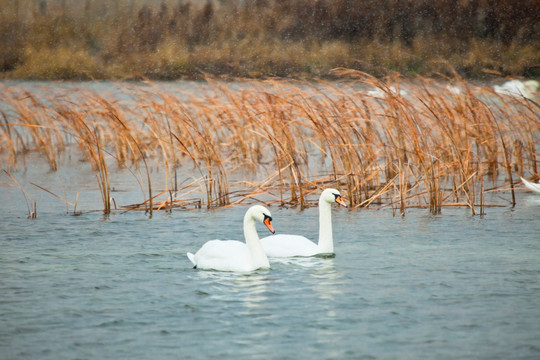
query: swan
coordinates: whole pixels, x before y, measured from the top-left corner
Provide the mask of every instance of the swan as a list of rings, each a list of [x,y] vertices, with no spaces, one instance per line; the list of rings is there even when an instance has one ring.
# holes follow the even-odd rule
[[[521,179],[525,186],[534,192],[540,194],[540,184],[538,184],[528,181],[525,179],[521,177]]]
[[[269,236],[260,240],[266,254],[271,257],[284,257],[307,256],[311,256],[323,254],[334,254],[334,250],[332,233],[331,208],[331,203],[337,203],[347,208],[347,206],[338,190],[329,188],[323,191],[320,196],[319,201],[319,242],[316,244],[310,240],[302,236],[296,235],[282,234]]]
[[[243,224],[245,243],[240,241],[230,240],[212,240],[207,242],[194,254],[188,252],[187,256],[196,269],[212,270],[238,272],[250,272],[260,268],[269,268],[269,261],[261,245],[256,228],[256,221],[264,223],[269,230],[274,233],[270,211],[261,205],[256,205],[249,208],[245,214]]]
[[[389,94],[389,93],[395,96],[399,95],[404,96],[408,94],[405,90],[401,90],[400,88],[399,92],[393,85],[391,86],[390,86],[386,89],[379,88],[375,88],[372,90],[367,91],[367,95],[378,98],[386,98]]]
[[[523,82],[519,80],[512,80],[506,82],[500,86],[496,85],[494,87],[495,92],[499,94],[509,95],[518,97],[522,96],[529,99],[535,99],[535,93],[539,86],[539,82],[535,80],[528,80]]]
[[[447,85],[446,88],[446,90],[450,93],[454,95],[460,95],[462,92],[461,88],[459,86],[453,85]]]

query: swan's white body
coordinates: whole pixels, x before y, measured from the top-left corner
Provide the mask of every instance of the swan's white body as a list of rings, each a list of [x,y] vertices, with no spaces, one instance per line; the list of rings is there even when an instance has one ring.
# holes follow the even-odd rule
[[[187,253],[188,257],[195,267],[199,269],[238,272],[250,272],[262,268],[270,268],[268,258],[263,249],[258,236],[255,221],[263,222],[273,234],[270,212],[264,206],[256,205],[249,208],[244,217],[243,227],[244,231],[245,243],[240,241],[230,240],[212,240],[205,243],[195,254]]]
[[[462,92],[461,88],[455,85],[447,85],[446,88],[446,90],[450,93],[454,95],[460,95]]]
[[[297,235],[282,234],[269,236],[260,240],[266,254],[270,257],[281,257],[312,256],[320,254],[333,254],[334,250],[332,230],[331,211],[331,204],[337,202],[343,206],[347,206],[341,198],[341,194],[336,189],[327,189],[322,192],[319,201],[319,240],[317,244],[303,236]]]
[[[318,254],[334,254],[333,244],[327,245],[325,249],[302,235],[279,234],[260,239],[265,252],[270,257],[305,257],[314,256]]]
[[[367,95],[378,98],[385,98],[389,95],[388,92],[394,96],[399,95],[404,96],[408,94],[405,90],[401,90],[400,88],[399,92],[393,85],[388,87],[387,91],[384,90],[380,88],[376,88],[372,90],[367,91]]]
[[[527,179],[521,178],[522,181],[526,187],[536,193],[540,194],[540,184],[538,184],[525,180]]]
[[[495,84],[494,88],[495,92],[499,94],[508,95],[519,97],[523,96],[529,99],[535,99],[535,94],[539,86],[539,82],[534,80],[528,80],[523,82],[519,80],[510,80],[499,86]]]

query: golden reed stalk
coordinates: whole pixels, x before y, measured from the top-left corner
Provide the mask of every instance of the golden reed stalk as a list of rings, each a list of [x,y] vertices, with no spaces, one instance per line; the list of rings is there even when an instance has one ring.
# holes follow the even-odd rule
[[[308,197],[329,185],[343,189],[351,207],[391,206],[404,215],[407,207],[426,207],[436,214],[445,206],[468,206],[474,215],[486,208],[485,181],[491,181],[493,190],[509,183],[515,205],[514,176],[537,175],[537,152],[540,128],[538,103],[529,99],[497,95],[488,87],[476,86],[460,79],[451,82],[462,90],[459,94],[448,91],[443,83],[421,78],[402,84],[399,78],[376,79],[366,74],[342,69],[335,72],[354,80],[342,82],[244,81],[229,83],[209,79],[198,88],[180,88],[174,92],[165,91],[158,83],[149,87],[125,86],[129,100],[100,95],[96,92],[74,88],[67,95],[55,88],[45,95],[39,89],[29,91],[17,86],[4,87],[0,101],[10,108],[5,112],[0,134],[2,143],[1,167],[12,168],[24,163],[27,151],[37,151],[44,155],[53,171],[58,168],[57,154],[75,143],[95,171],[106,213],[111,212],[110,173],[112,166],[129,168],[139,184],[144,200],[128,208],[149,210],[177,207],[201,207],[201,202],[208,208],[228,206],[246,201],[276,202],[288,206],[312,206]],[[164,170],[165,188],[153,193],[150,171],[152,162]]]

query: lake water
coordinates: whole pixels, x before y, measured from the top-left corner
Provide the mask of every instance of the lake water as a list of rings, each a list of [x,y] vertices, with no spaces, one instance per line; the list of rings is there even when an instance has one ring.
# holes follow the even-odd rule
[[[517,208],[489,208],[486,216],[471,216],[467,209],[444,209],[441,216],[430,216],[428,210],[410,209],[404,218],[392,216],[391,210],[333,210],[336,258],[309,258],[271,261],[271,269],[246,275],[194,270],[184,253],[197,250],[206,240],[217,238],[240,239],[244,206],[217,210],[176,210],[171,213],[158,212],[150,219],[142,212],[115,213],[108,217],[96,211],[74,216],[44,209],[35,220],[28,220],[17,189],[3,187],[0,214],[0,359],[90,359],[94,358],[165,359],[237,358],[241,359],[540,359],[540,197],[530,193],[519,192]],[[317,209],[298,210],[270,207],[277,233],[299,233],[317,239]],[[258,224],[259,234],[266,235],[268,230]]]
[[[486,208],[486,216],[472,216],[468,208],[443,208],[441,215],[431,216],[428,209],[407,209],[405,217],[393,216],[392,209],[333,209],[336,258],[302,258],[272,261],[270,270],[241,274],[194,270],[186,255],[213,238],[242,240],[242,221],[247,205],[218,209],[156,211],[151,218],[142,211],[116,211],[108,217],[96,210],[103,209],[94,171],[71,148],[58,155],[59,172],[51,172],[46,161],[34,153],[27,153],[19,169],[10,172],[37,204],[38,219],[27,219],[27,206],[22,193],[5,173],[0,173],[0,359],[414,359],[540,359],[540,197],[518,186],[516,208],[508,207],[509,192],[494,192],[489,202],[503,206]],[[297,210],[270,206],[275,232],[301,234],[317,240],[318,209]],[[111,166],[112,195],[122,206],[145,200],[132,173]],[[45,187],[73,204],[78,193],[78,215],[74,217],[64,203],[31,183]],[[152,167],[153,189],[163,189],[163,170]],[[262,224],[257,225],[261,237],[269,234]],[[190,173],[182,173],[182,182]]]

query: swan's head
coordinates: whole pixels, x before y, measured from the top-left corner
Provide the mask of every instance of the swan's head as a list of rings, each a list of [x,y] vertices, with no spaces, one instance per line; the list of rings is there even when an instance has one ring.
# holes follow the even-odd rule
[[[250,208],[246,214],[246,218],[249,215],[253,220],[261,222],[267,227],[272,234],[276,233],[275,232],[273,228],[272,221],[272,219],[270,211],[266,208],[260,205],[255,205]]]
[[[342,206],[347,207],[346,203],[345,202],[342,197],[341,193],[338,190],[330,188],[323,191],[320,197],[320,202],[323,201],[331,204],[333,203],[337,203]]]

